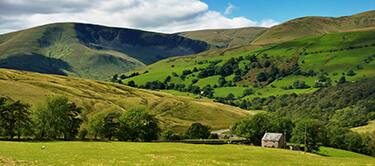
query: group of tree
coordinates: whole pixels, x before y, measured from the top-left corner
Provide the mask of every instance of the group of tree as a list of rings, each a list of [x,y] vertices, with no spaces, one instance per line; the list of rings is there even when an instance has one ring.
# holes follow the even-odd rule
[[[31,114],[29,110],[30,106],[19,101],[12,101],[11,99],[3,98],[5,97],[0,97],[0,134],[9,138],[7,139],[13,139],[16,135],[18,139],[20,139],[22,135],[26,135],[30,134],[31,126],[32,128]]]
[[[139,72],[135,72],[133,73],[132,73],[129,75],[122,74],[120,75],[117,74],[113,75],[111,79],[110,80],[111,82],[120,83],[122,82],[122,80],[134,77],[140,75],[140,74]],[[145,71],[144,74],[149,72],[147,71]]]
[[[157,139],[161,130],[160,129],[156,118],[143,109],[134,109],[124,112],[120,112],[100,113],[95,115],[87,120],[87,118],[82,116],[82,108],[77,106],[75,103],[70,101],[67,97],[61,96],[52,96],[47,98],[45,102],[36,106],[36,109],[31,113],[30,106],[19,101],[14,101],[10,99],[1,97],[0,100],[0,136],[4,136],[11,141],[16,135],[18,139],[54,140],[64,139],[65,140],[73,140],[78,138],[85,139],[89,133],[96,139],[103,139],[112,140],[114,137],[121,141],[149,141]],[[88,124],[83,125],[84,121]]]
[[[142,108],[135,108],[125,112],[119,112],[99,113],[92,117],[89,121],[88,130],[88,134],[92,135],[95,140],[99,139],[103,139],[112,140],[115,138],[121,141],[149,141],[158,139],[161,130],[158,125],[158,120],[154,116],[150,114]]]
[[[40,140],[71,140],[80,139],[84,140],[88,139],[101,140],[136,141],[149,141],[161,139],[160,135],[167,140],[196,139],[203,139],[212,138],[210,127],[199,123],[194,123],[188,128],[184,134],[177,134],[171,130],[167,130],[161,134],[161,130],[157,119],[142,107],[137,107],[124,112],[122,111],[100,112],[93,115],[89,118],[82,116],[82,108],[78,107],[75,103],[70,101],[67,97],[61,96],[50,96],[41,104],[37,105],[33,112],[30,111],[30,105],[17,101],[2,97],[0,99],[0,136],[10,140],[17,136],[19,140],[31,139]]]
[[[293,82],[293,84],[288,87],[280,87],[283,89],[307,89],[311,87],[304,82],[306,81],[297,80]]]
[[[18,140],[22,137],[34,137],[41,140],[63,138],[67,140],[75,138],[78,133],[80,125],[82,121],[80,116],[81,108],[76,106],[73,102],[71,102],[65,97],[58,96],[56,97],[48,97],[45,103],[39,105],[33,115],[30,110],[30,106],[19,101],[14,102],[10,99],[0,98],[0,135],[9,137],[7,139],[13,139],[17,135]]]
[[[307,94],[287,94],[276,97],[272,96],[265,98],[255,98],[249,101],[243,101],[236,104],[242,107],[246,107],[250,109],[257,109],[266,110],[280,117],[285,117],[291,119],[301,119],[301,121],[292,121],[295,125],[295,131],[305,131],[303,124],[310,124],[321,127],[319,135],[313,136],[313,139],[317,139],[318,144],[340,148],[362,153],[367,154],[374,154],[366,147],[375,147],[369,142],[374,141],[373,134],[360,134],[353,132],[349,129],[354,127],[366,125],[371,120],[375,120],[375,95],[374,79],[368,79],[355,82],[345,82],[336,86],[332,86],[321,89],[313,93]],[[293,141],[302,143],[302,137],[293,139]],[[342,139],[334,135],[342,135]],[[299,136],[296,132],[295,137]],[[314,149],[313,145],[310,149]],[[313,133],[319,133],[315,131]],[[309,140],[313,142],[314,140]]]
[[[274,132],[285,133],[286,135],[287,140],[289,140],[292,133],[292,128],[293,130],[294,125],[290,119],[286,118],[281,118],[275,115],[276,114],[264,113],[259,113],[246,119],[240,121],[235,124],[232,128],[232,132],[241,136],[249,140],[255,145],[259,145],[261,144],[261,140],[263,136],[266,132]]]
[[[308,52],[304,51],[306,52],[301,52],[300,55],[306,55],[315,54],[328,53],[332,53],[340,51],[350,50],[363,48],[370,47],[374,47],[375,45],[375,43],[371,43],[373,44],[366,44],[353,46],[349,46],[344,48],[337,48],[325,50],[320,50]]]
[[[260,113],[238,122],[231,128],[232,132],[246,138],[255,145],[260,145],[262,137],[267,132],[274,132],[283,133],[286,135],[287,141],[304,146],[308,152],[318,152],[321,145],[343,149],[365,154],[375,156],[375,133],[370,133],[360,134],[352,131],[345,127],[342,127],[334,123],[329,123],[327,124],[323,121],[318,119],[304,118],[299,118],[293,121],[288,117],[276,112],[277,113]]]

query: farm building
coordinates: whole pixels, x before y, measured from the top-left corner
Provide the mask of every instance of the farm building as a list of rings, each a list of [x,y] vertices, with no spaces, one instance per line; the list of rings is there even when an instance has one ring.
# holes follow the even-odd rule
[[[265,133],[262,139],[262,147],[279,148],[284,148],[286,145],[286,141],[285,136],[281,133]]]

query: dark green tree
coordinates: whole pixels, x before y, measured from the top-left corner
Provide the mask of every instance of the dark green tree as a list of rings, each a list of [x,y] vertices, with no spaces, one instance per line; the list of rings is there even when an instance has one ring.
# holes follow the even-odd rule
[[[132,87],[136,87],[136,85],[135,81],[132,80],[128,82],[127,85]]]
[[[345,76],[341,76],[338,81],[337,83],[340,84],[346,83],[347,82]]]
[[[41,105],[39,105],[35,113],[34,120],[36,131],[36,137],[42,139],[55,139],[63,136],[64,139],[74,139],[78,132],[80,125],[82,122],[80,115],[82,108],[78,107],[72,102],[69,101],[67,97],[61,96],[53,96],[47,98],[46,102]]]
[[[20,139],[22,134],[26,133],[30,133],[31,129],[31,118],[30,116],[31,114],[29,110],[30,106],[19,101],[13,102],[10,101],[4,98],[0,98],[0,125],[3,130],[5,135],[9,137],[9,139],[13,139],[13,138],[16,134],[19,140]]]
[[[187,138],[194,139],[207,139],[210,135],[211,128],[209,126],[201,124],[202,123],[193,123],[188,129],[185,134]]]
[[[161,133],[161,135],[162,139],[168,141],[173,141],[180,140],[182,139],[180,135],[177,134],[171,130],[167,130]]]
[[[235,124],[231,130],[236,134],[237,134],[249,140],[254,144],[256,145],[260,145],[262,137],[267,131],[271,131],[273,126],[272,125],[271,120],[272,118],[270,114],[266,113],[259,113],[247,119],[240,121]]]
[[[286,117],[281,117],[276,114],[273,114],[272,117],[273,117],[271,121],[272,125],[270,131],[275,132],[286,134],[285,135],[288,142],[291,139],[292,133],[294,126],[294,124],[290,118]]]
[[[118,74],[116,74],[112,76],[111,81],[112,82],[117,83],[119,81],[119,77]]]
[[[268,78],[266,73],[265,72],[261,72],[256,75],[256,80],[260,82],[268,81],[267,80]]]
[[[98,138],[101,134],[103,130],[104,126],[104,120],[105,114],[101,113],[97,114],[96,114],[89,119],[88,130],[89,133],[96,141]]]
[[[349,70],[346,75],[349,76],[355,76],[356,74],[353,70]]]
[[[319,144],[322,140],[322,136],[324,133],[324,124],[318,120],[314,119],[304,119],[297,122],[292,134],[293,135],[291,141],[295,143],[304,144],[307,152],[314,152],[319,151]]]
[[[245,89],[243,92],[243,96],[242,94],[243,97],[246,96],[253,94],[254,94],[254,90],[251,88],[247,88],[249,89]]]
[[[306,89],[311,87],[307,85],[306,84],[304,81],[297,80],[293,83],[293,88],[298,89]]]
[[[147,141],[156,140],[158,137],[161,130],[160,129],[158,125],[158,121],[154,116],[150,114],[143,108],[136,108],[128,111],[123,114],[119,119],[119,131],[118,138],[121,140],[142,141]]]
[[[218,83],[219,87],[221,87],[225,86],[225,85],[227,82],[225,78],[226,77],[221,77],[218,79]]]
[[[103,126],[100,131],[100,135],[104,138],[107,138],[108,140],[112,140],[113,137],[118,135],[119,127],[119,117],[122,115],[118,112],[111,112],[104,116],[103,122]]]
[[[234,94],[233,93],[230,93],[226,96],[226,100],[235,100],[236,98]]]
[[[202,90],[203,94],[202,95],[209,97],[207,98],[212,98],[214,94],[214,90],[210,85],[206,85]]]

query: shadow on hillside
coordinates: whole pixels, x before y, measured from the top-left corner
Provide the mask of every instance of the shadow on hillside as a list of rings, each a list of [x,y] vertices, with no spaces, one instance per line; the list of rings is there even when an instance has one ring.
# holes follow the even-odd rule
[[[11,56],[4,59],[0,59],[0,68],[6,68],[11,69],[28,71],[42,73],[46,74],[50,74],[67,75],[64,71],[71,71],[71,66],[63,60],[51,58],[38,54],[34,54],[25,55],[23,54]]]
[[[91,48],[107,50],[115,50],[126,54],[146,64],[151,64],[160,60],[163,59],[174,56],[178,56],[194,54],[207,50],[210,46],[205,42],[191,39],[180,36],[176,34],[169,34],[169,35],[138,30],[134,29],[118,28],[105,27],[96,25],[86,24],[80,24],[75,24],[75,29],[77,33],[77,37],[81,43]]]

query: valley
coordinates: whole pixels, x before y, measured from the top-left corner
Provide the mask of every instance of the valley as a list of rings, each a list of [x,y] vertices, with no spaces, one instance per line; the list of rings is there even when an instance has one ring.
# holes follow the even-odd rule
[[[241,17],[231,19],[231,11],[226,10],[224,16],[202,5],[202,12],[189,15],[202,17],[220,15],[222,25],[234,21],[254,26],[235,26],[229,29],[221,28],[205,28],[189,22],[174,28],[180,29],[185,26],[186,31],[162,31],[161,26],[154,26],[155,32],[132,28],[115,27],[77,22],[57,22],[11,32],[0,35],[0,165],[224,165],[375,165],[375,9],[346,16],[329,17],[325,16],[308,16],[286,20],[281,23],[271,20],[272,26],[263,27],[263,22],[252,21]],[[168,17],[159,21],[153,17],[132,18],[134,22],[141,20],[146,23],[129,25],[151,29],[146,22],[165,22],[170,26],[180,23],[185,17],[172,19]],[[115,11],[122,6],[104,10]]]

